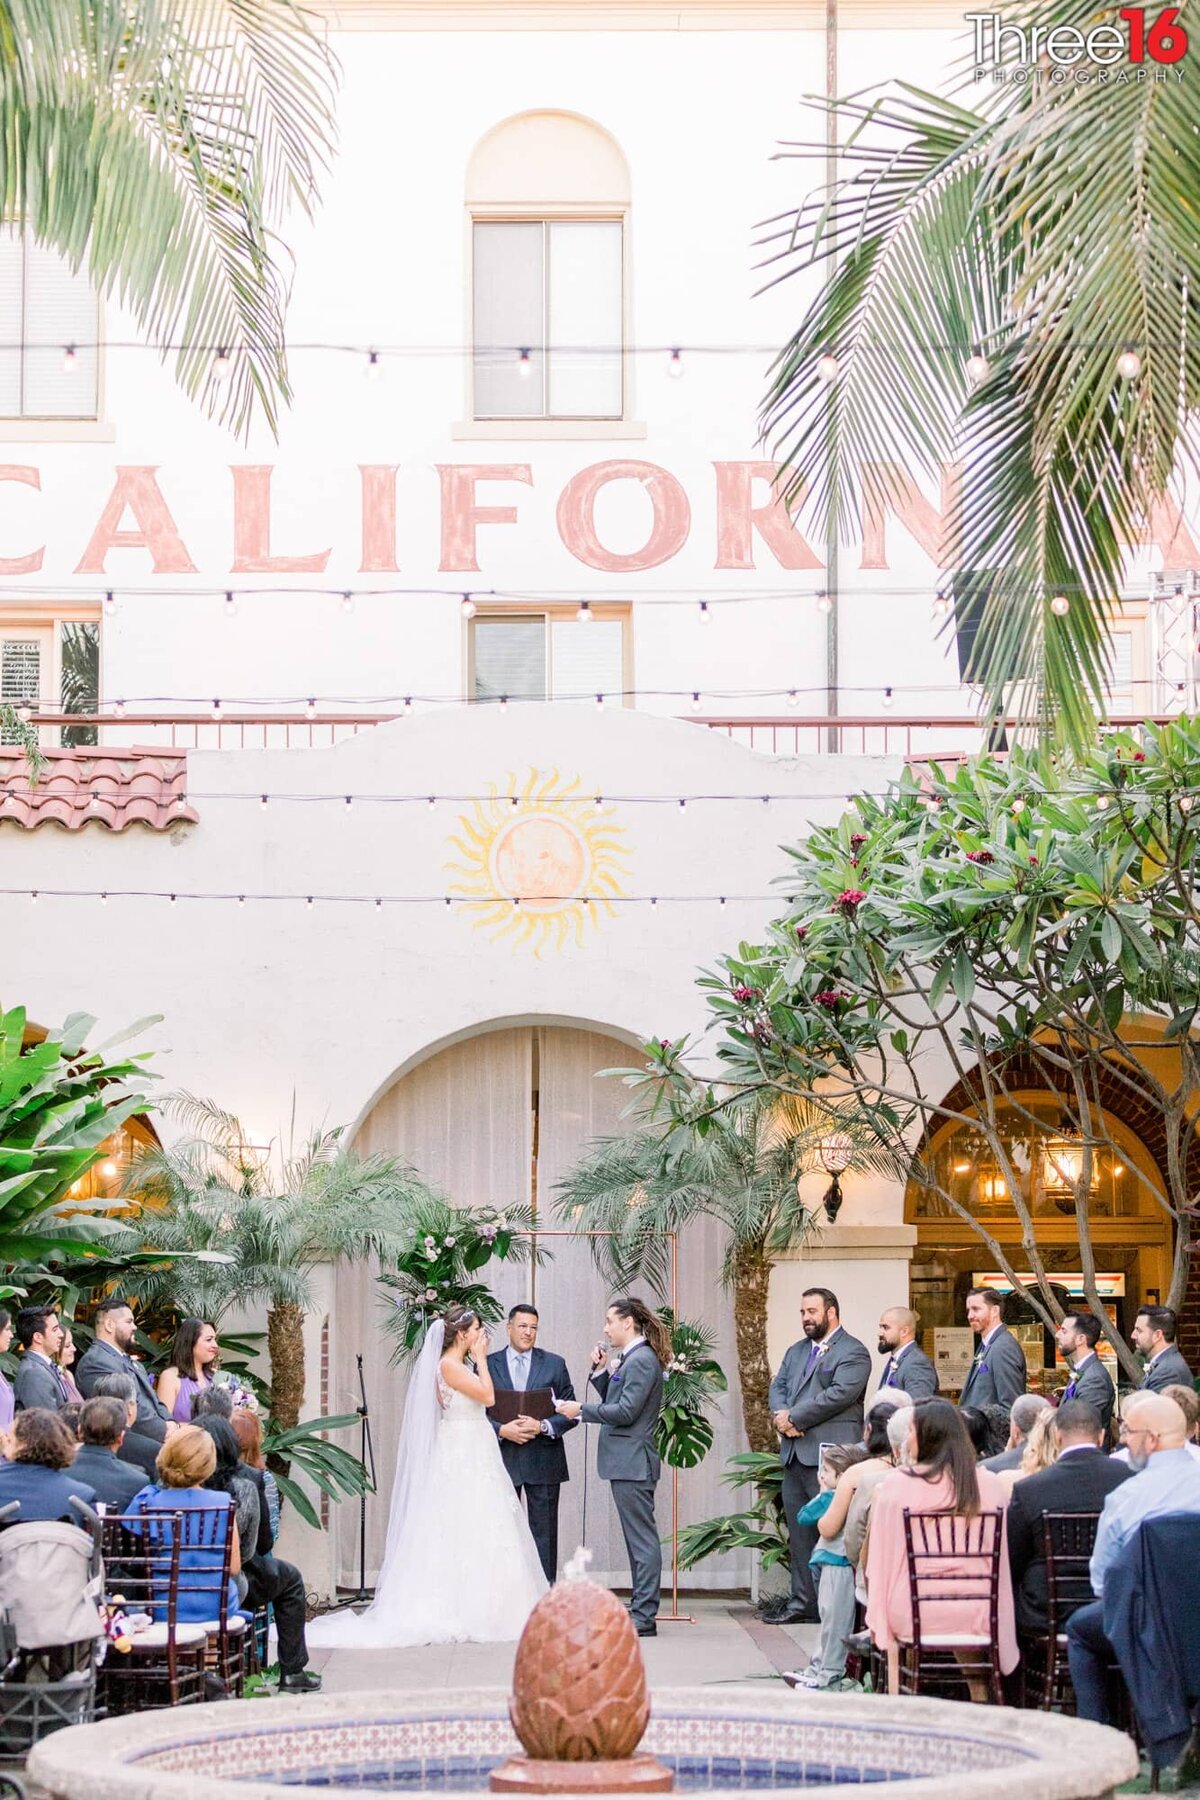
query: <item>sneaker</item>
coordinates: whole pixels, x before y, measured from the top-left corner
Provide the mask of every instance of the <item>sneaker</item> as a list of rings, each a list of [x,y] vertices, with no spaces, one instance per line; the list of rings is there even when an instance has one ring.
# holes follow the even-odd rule
[[[796,1688],[814,1689],[823,1685],[821,1676],[813,1672],[810,1666],[801,1671],[781,1671],[782,1678],[789,1687]]]
[[[322,1677],[307,1668],[299,1671],[280,1675],[279,1692],[300,1693],[315,1692],[322,1687]]]

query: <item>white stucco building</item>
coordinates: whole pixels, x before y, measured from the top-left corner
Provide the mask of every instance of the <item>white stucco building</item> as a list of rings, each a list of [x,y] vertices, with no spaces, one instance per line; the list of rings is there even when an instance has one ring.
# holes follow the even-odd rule
[[[694,973],[765,922],[785,843],[924,749],[974,748],[971,702],[935,606],[940,493],[928,482],[841,551],[833,614],[823,545],[775,505],[756,423],[769,360],[801,313],[803,281],[756,296],[759,224],[803,198],[812,166],[773,157],[779,143],[821,134],[799,103],[825,83],[824,9],[776,0],[527,0],[352,0],[325,13],[341,65],[340,150],[314,224],[294,229],[295,285],[289,323],[295,401],[279,432],[235,443],[188,404],[130,324],[44,258],[5,245],[0,284],[0,351],[0,694],[32,706],[53,749],[62,701],[103,722],[30,799],[11,754],[0,831],[5,997],[48,1025],[82,1009],[111,1027],[153,1012],[165,1084],[212,1096],[270,1138],[288,1120],[353,1124],[359,1143],[401,1152],[461,1199],[552,1199],[552,1186],[590,1135],[617,1126],[622,1091],[593,1077],[650,1035],[683,1036],[704,1024]],[[846,1209],[817,1252],[821,1280],[844,1290],[848,1325],[871,1340],[880,1304],[905,1298],[916,1231],[898,1191],[849,1180]],[[956,9],[932,2],[907,13],[857,0],[844,10],[837,62],[843,92],[895,78],[944,87],[969,41]],[[380,1466],[390,1468],[396,1410],[365,1276],[349,1272],[332,1307],[329,1376],[313,1318],[312,1406],[348,1404],[353,1352],[371,1343]],[[1159,652],[1137,603],[1120,629],[1113,710],[1156,711]],[[681,1246],[681,1304],[719,1324],[731,1369],[730,1325],[712,1242]],[[579,1362],[595,1335],[602,1295],[579,1311],[580,1266],[555,1315],[553,1274],[541,1276],[546,1336]],[[772,1354],[790,1342],[813,1260],[780,1268],[772,1295]],[[1163,520],[1133,572],[1200,564],[1186,520]],[[681,1488],[682,1517],[701,1518],[721,1504],[718,1454]],[[827,754],[825,646],[837,621],[841,750]],[[717,1451],[739,1447],[736,1398],[731,1397]]]

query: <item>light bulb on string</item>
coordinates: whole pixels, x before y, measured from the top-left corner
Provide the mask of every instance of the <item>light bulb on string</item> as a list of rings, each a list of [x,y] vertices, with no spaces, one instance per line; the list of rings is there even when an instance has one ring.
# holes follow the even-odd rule
[[[220,722],[223,710],[220,698],[214,698],[210,709],[212,720]]]
[[[576,622],[582,625],[591,623],[593,616],[589,602],[586,599],[581,601],[578,607],[576,615]]]
[[[434,795],[429,795],[427,802],[428,809],[431,813],[435,810],[436,800]]]
[[[887,686],[884,691],[882,702],[883,707],[890,709],[894,703],[893,687]]]
[[[463,593],[460,603],[460,611],[463,618],[470,620],[475,616],[477,610],[476,605],[469,593]]]
[[[235,616],[237,609],[236,599],[232,590],[226,590],[224,598],[224,615],[228,620]]]
[[[378,351],[372,348],[368,353],[364,374],[364,379],[372,383],[378,382],[382,377],[384,371],[383,364]]]
[[[507,695],[501,695],[499,702],[499,708],[502,713],[507,712],[508,699]]]
[[[230,377],[232,365],[229,350],[225,347],[219,347],[213,358],[210,370],[210,377],[214,385],[222,386]]]
[[[794,708],[798,706],[799,702],[799,692],[795,689],[790,689],[787,695],[787,702],[788,706]]]
[[[985,380],[989,372],[989,362],[980,349],[976,347],[966,361],[965,370],[969,382],[972,387],[977,387]]]
[[[115,614],[117,609],[117,605],[114,593],[111,590],[106,592],[103,607],[105,617],[112,618]]]
[[[1141,373],[1142,363],[1140,356],[1131,346],[1127,345],[1117,358],[1116,368],[1119,376],[1126,381],[1132,381]]]
[[[71,375],[76,372],[78,365],[78,355],[76,346],[72,343],[65,346],[63,356],[62,369],[64,374]]]
[[[950,610],[950,602],[948,596],[940,590],[935,596],[932,607],[933,616],[938,619],[944,618]]]
[[[119,698],[115,703],[114,711],[116,719],[123,719],[125,715],[125,701]]]
[[[101,905],[106,905],[108,898],[107,892],[102,891],[98,897]]]
[[[701,695],[699,691],[693,691],[691,698],[691,711],[698,714],[701,709]]]
[[[671,379],[681,379],[685,371],[681,348],[677,346],[672,348],[669,354],[667,373]]]
[[[833,612],[833,599],[827,591],[821,590],[816,597],[816,608],[819,613],[827,616]]]
[[[406,696],[403,705],[403,711],[406,716],[411,716],[413,709],[413,701],[411,696]]]
[[[267,810],[269,802],[269,796],[265,793],[260,796],[260,809],[264,811]]]
[[[314,697],[310,697],[307,702],[305,710],[305,716],[308,721],[313,721],[316,717],[316,702]]]
[[[604,693],[598,692],[595,697],[596,711],[604,711]]]
[[[1056,593],[1050,601],[1050,610],[1056,617],[1064,617],[1070,612],[1070,601],[1064,593]]]
[[[528,380],[531,376],[533,368],[530,348],[526,346],[519,349],[518,356],[518,375],[523,380]]]
[[[351,614],[354,610],[354,597],[351,592],[347,591],[342,594],[341,601],[341,609],[344,614]]]
[[[706,625],[711,622],[712,614],[707,600],[700,600],[698,604],[698,622],[702,625]]]
[[[840,366],[836,355],[830,352],[825,352],[816,359],[815,372],[819,381],[827,385],[837,379],[840,371]]]
[[[30,900],[31,904],[36,904],[38,900],[38,890],[34,890],[30,892]]]

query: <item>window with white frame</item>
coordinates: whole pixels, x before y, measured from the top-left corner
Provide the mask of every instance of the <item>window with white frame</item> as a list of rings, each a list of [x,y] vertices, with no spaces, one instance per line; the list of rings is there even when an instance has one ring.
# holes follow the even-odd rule
[[[1111,632],[1105,688],[1108,712],[1116,717],[1137,715],[1154,710],[1154,697],[1148,680],[1147,627],[1145,617],[1128,616],[1114,621]]]
[[[56,251],[38,243],[13,225],[0,227],[0,418],[95,419],[98,411],[98,299],[84,271],[74,272]]]
[[[595,701],[598,695],[611,704],[624,704],[626,688],[628,610],[608,607],[581,623],[574,606],[533,611],[480,613],[470,623],[470,693],[480,703],[516,700]]]
[[[70,714],[95,714],[99,704],[100,676],[100,629],[98,620],[0,614],[0,704],[37,711]],[[98,742],[95,726],[65,726],[46,728],[63,747],[84,746]],[[12,741],[14,734],[4,733],[0,741]]]
[[[517,418],[620,419],[624,414],[623,329],[623,226],[620,220],[555,219],[477,221],[473,227],[474,373],[475,416],[479,419]]]

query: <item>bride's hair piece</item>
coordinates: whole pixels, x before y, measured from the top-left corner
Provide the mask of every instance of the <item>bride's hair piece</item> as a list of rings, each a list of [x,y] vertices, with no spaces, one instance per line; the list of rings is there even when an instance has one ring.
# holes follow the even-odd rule
[[[628,1297],[612,1301],[612,1308],[620,1317],[632,1320],[653,1351],[664,1368],[671,1362],[673,1353],[670,1337],[660,1318],[641,1300],[635,1297]]]
[[[474,1310],[456,1303],[448,1309],[443,1319],[445,1351],[451,1349],[459,1336],[468,1331],[479,1322],[478,1315]]]

